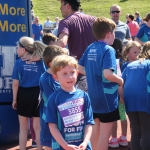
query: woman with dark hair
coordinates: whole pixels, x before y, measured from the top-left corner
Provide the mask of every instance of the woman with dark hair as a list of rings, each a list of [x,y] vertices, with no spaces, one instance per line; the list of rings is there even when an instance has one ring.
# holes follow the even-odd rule
[[[148,13],[145,18],[144,18],[146,22],[139,30],[135,38],[135,41],[139,42],[141,45],[144,45],[145,42],[150,41],[150,13]]]

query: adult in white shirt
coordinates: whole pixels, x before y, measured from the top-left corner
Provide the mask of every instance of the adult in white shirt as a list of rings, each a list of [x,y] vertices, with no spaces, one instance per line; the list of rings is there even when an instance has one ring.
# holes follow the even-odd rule
[[[51,19],[48,17],[47,18],[47,19],[44,24],[44,28],[49,28],[53,26],[53,22],[49,20]]]

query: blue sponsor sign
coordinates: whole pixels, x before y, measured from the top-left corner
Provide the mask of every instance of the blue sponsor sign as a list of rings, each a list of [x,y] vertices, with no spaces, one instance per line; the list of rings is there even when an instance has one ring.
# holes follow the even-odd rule
[[[28,0],[1,0],[0,5],[0,102],[11,102],[12,100],[12,81],[11,77],[13,69],[14,64],[16,59],[16,43],[19,39],[20,37],[25,36],[30,36],[31,17],[30,16],[30,1]]]

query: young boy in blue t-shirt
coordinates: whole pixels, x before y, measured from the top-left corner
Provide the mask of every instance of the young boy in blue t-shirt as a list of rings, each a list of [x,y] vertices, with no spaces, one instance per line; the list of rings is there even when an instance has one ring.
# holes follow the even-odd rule
[[[78,73],[77,68],[78,70],[78,65],[77,61],[74,57],[62,55],[53,59],[51,67],[55,80],[59,81],[61,88],[56,91],[52,94],[50,96],[48,100],[48,103],[46,113],[46,121],[49,125],[50,131],[54,138],[53,140],[52,147],[53,150],[67,150],[72,149],[87,150],[91,150],[91,147],[89,142],[92,130],[92,126],[94,123],[91,105],[90,100],[87,94],[83,91],[75,88],[74,86],[76,82]]]
[[[41,128],[40,139],[41,145],[45,146],[45,150],[51,150],[51,143],[52,137],[50,133],[48,125],[45,123],[46,115],[46,109],[48,101],[48,97],[56,90],[60,88],[60,86],[58,82],[53,79],[52,74],[51,67],[51,63],[54,57],[59,56],[57,55],[67,54],[67,51],[62,48],[58,46],[50,46],[46,47],[44,52],[43,55],[43,60],[45,64],[48,68],[48,70],[42,74],[42,76],[40,78],[40,87],[42,99],[41,98],[40,109],[40,116]]]
[[[122,78],[116,75],[116,65],[115,50],[110,46],[108,45],[112,45],[114,41],[115,35],[115,30],[116,24],[111,20],[107,18],[97,18],[93,24],[92,29],[94,36],[97,41],[88,46],[84,53],[79,62],[79,72],[85,74],[86,74],[87,81],[88,87],[88,92],[91,102],[95,124],[93,127],[93,131],[92,133],[91,140],[92,148],[95,150],[101,150],[108,149],[108,144],[110,135],[111,135],[113,124],[114,121],[119,120],[118,101],[118,85],[122,85],[124,83],[123,82]]]

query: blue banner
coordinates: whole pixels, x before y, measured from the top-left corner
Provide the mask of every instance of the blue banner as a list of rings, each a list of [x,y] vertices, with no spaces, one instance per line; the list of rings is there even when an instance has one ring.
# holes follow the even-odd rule
[[[0,3],[0,104],[4,102],[12,102],[12,81],[11,77],[13,69],[14,64],[16,60],[16,43],[19,39],[20,37],[25,36],[30,36],[31,19],[30,14],[30,0],[1,0]]]

